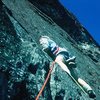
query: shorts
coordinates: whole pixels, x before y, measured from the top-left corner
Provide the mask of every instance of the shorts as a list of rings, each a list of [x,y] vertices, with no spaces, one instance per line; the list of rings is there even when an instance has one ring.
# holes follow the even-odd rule
[[[62,58],[65,60],[69,59],[69,57],[70,57],[68,52],[66,51],[63,51],[59,52],[56,56],[60,55],[64,57]]]

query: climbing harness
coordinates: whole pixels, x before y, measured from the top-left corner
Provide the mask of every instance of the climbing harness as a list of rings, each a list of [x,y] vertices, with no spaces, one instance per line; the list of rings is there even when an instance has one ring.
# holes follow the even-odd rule
[[[55,61],[53,61],[48,74],[44,83],[37,96],[35,100],[38,100],[40,95],[42,94],[42,92],[44,89],[46,85],[51,73],[54,67]]]

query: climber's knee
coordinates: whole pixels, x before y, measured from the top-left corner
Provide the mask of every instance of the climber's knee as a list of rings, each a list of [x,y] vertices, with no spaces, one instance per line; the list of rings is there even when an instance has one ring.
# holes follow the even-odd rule
[[[58,55],[55,60],[56,61],[63,61],[64,60],[63,55]]]

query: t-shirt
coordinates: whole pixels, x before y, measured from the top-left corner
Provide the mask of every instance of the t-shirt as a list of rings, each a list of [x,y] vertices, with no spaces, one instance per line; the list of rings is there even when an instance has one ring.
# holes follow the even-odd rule
[[[59,47],[55,42],[51,40],[50,42],[49,40],[49,44],[48,47],[43,51],[47,52],[48,56],[49,55],[54,61],[56,57],[60,54],[63,55],[67,60],[69,58],[69,54],[67,50],[64,48]]]

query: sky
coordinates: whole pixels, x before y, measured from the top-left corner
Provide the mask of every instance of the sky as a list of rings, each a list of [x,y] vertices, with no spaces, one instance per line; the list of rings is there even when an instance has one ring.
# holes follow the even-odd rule
[[[68,9],[68,10],[74,14],[79,21],[88,31],[97,42],[100,46],[100,30],[99,32],[100,28],[100,0],[59,0],[64,7]]]

